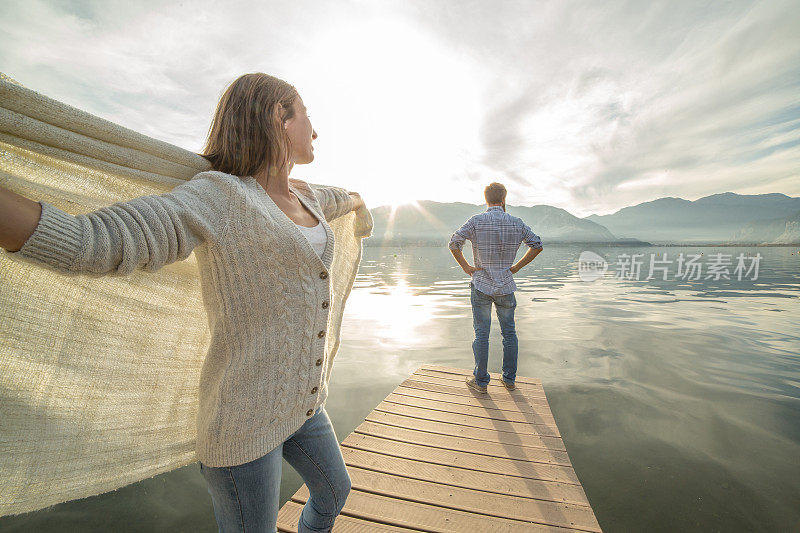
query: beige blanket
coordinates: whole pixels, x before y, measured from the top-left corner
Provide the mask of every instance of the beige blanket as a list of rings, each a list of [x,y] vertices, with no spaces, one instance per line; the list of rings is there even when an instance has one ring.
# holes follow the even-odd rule
[[[0,516],[28,512],[68,500],[99,494],[194,462],[197,384],[209,337],[194,256],[153,273],[138,272],[130,277],[68,277],[18,260],[0,250]],[[4,75],[0,81],[0,184],[31,198],[46,201],[75,215],[107,205],[143,195],[165,192],[209,166],[202,157],[119,126],[25,89]],[[335,356],[344,300],[351,289],[361,255],[361,237],[370,233],[372,222],[367,209],[332,221],[337,246],[332,269],[333,290],[344,296],[340,307],[331,311],[329,348]]]

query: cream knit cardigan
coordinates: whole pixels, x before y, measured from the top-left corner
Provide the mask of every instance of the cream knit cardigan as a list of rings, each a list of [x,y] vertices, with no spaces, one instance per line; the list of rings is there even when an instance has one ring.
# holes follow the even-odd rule
[[[241,464],[264,455],[288,437],[326,400],[332,362],[337,350],[344,303],[352,286],[361,253],[360,239],[371,232],[372,220],[365,208],[351,214],[353,201],[343,189],[290,180],[290,188],[323,224],[329,240],[320,258],[293,222],[275,205],[256,180],[210,171],[202,158],[66,106],[3,80],[0,84],[0,175],[3,185],[42,200],[42,220],[19,253],[0,255],[0,515],[25,512],[70,499],[100,493],[199,460],[212,466]]]

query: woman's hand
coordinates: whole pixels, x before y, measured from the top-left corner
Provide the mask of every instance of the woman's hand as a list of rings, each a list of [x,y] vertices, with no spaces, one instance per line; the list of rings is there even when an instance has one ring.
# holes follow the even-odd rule
[[[0,186],[0,211],[3,215],[0,224],[0,247],[12,252],[19,251],[37,227],[41,214],[41,204]]]
[[[365,203],[363,199],[361,197],[359,193],[351,191],[348,191],[348,193],[354,201],[353,211],[357,210],[362,207],[365,207]]]

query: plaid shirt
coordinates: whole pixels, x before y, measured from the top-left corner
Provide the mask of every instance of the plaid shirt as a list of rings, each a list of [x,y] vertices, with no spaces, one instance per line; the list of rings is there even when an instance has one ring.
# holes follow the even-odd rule
[[[459,229],[453,235],[449,244],[450,249],[461,250],[466,239],[471,241],[475,266],[483,269],[475,272],[472,276],[474,288],[488,295],[500,295],[513,293],[517,288],[510,269],[514,262],[518,249],[522,242],[535,249],[543,247],[541,239],[519,218],[507,214],[501,206],[490,206],[486,212],[473,216]]]

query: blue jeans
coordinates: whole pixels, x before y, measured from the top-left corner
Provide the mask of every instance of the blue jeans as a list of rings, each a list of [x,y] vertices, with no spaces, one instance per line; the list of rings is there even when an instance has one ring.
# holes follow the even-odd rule
[[[515,328],[514,313],[516,305],[516,301],[514,293],[503,295],[491,296],[479,291],[471,283],[471,300],[473,315],[473,324],[475,332],[475,339],[472,344],[475,366],[473,374],[477,383],[482,386],[486,386],[491,379],[487,370],[488,358],[489,337],[491,322],[491,312],[492,304],[494,302],[503,340],[503,380],[509,383],[514,383],[517,369],[518,349],[518,341]]]
[[[229,467],[210,467],[200,463],[200,469],[206,480],[213,504],[215,516],[220,532],[275,532],[279,507],[280,484],[283,458],[300,474],[309,489],[310,497],[302,510],[298,526],[298,532],[330,532],[335,519],[343,508],[351,487],[351,483],[332,424],[324,408],[320,406],[312,417],[306,420],[302,427],[280,445],[262,457],[241,465]]]

